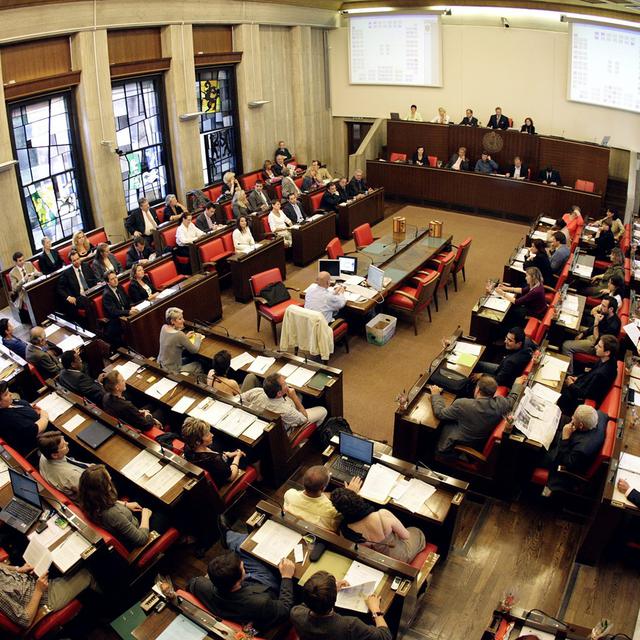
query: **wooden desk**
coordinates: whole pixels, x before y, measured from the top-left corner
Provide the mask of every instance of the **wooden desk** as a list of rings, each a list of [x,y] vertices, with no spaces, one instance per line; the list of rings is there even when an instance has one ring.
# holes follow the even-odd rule
[[[546,360],[550,358],[555,359],[568,364],[571,361],[569,357],[560,353],[554,352],[552,353],[546,353],[541,357],[537,366],[533,369],[531,373],[535,382],[539,382],[544,385],[547,386],[557,392],[561,392],[567,375],[566,370],[561,373],[559,382],[545,379],[541,376],[541,370]]]
[[[329,242],[336,234],[336,214],[332,212],[321,216],[317,219],[299,226],[291,227],[293,261],[296,266],[304,266],[314,260],[325,254],[326,246]]]
[[[368,183],[375,184],[377,188],[373,189],[370,193],[360,198],[355,199],[343,204],[338,207],[338,220],[337,222],[338,234],[341,239],[347,240],[352,238],[353,230],[361,224],[368,223],[372,226],[384,219],[384,206],[385,188],[381,188],[382,182],[367,175]]]
[[[506,311],[500,311],[483,306],[488,296],[481,297],[472,310],[469,333],[477,339],[477,341],[483,344],[491,344],[499,337],[500,329],[512,305],[510,303]]]
[[[64,268],[30,282],[24,286],[26,305],[32,325],[38,325],[42,323],[49,313],[58,308],[58,300],[56,292],[58,280]]]
[[[465,146],[473,167],[483,149],[489,149],[492,157],[499,165],[504,174],[516,155],[521,157],[524,164],[531,169],[531,178],[536,179],[540,169],[550,165],[559,170],[564,185],[574,185],[577,179],[594,181],[596,194],[604,194],[607,185],[610,149],[601,145],[555,137],[523,134],[516,130],[493,130],[483,127],[468,127],[456,125],[443,126],[438,124],[387,120],[387,147],[390,152],[406,153],[409,158],[415,150],[418,141],[424,145],[427,153],[436,156],[445,163],[460,146]]]
[[[574,254],[570,269],[570,273],[573,277],[589,283],[593,274],[593,270],[595,262],[595,257],[589,255],[578,249]]]
[[[228,258],[231,271],[235,300],[245,303],[253,300],[249,281],[250,277],[258,273],[274,268],[279,268],[283,279],[286,279],[286,265],[284,241],[281,237],[270,240],[262,241],[256,249],[247,254],[238,253]]]
[[[405,164],[379,161],[367,161],[367,179],[370,183],[383,186],[387,195],[427,202],[449,207],[464,208],[493,215],[500,213],[517,219],[534,220],[543,212],[567,211],[572,205],[577,204],[585,214],[595,215],[602,209],[602,195],[527,181],[521,181],[498,176]]]
[[[515,638],[520,637],[520,632],[524,626],[538,630],[545,634],[545,638],[549,634],[558,640],[585,640],[590,637],[591,629],[564,622],[565,628],[559,628],[556,621],[539,612],[534,608],[526,610],[516,606],[508,613],[497,610],[493,612],[492,620],[484,632],[480,640],[494,640],[497,631],[505,624],[514,624],[514,629],[507,638]]]
[[[26,378],[27,362],[12,351],[0,343],[0,356],[5,362],[0,365],[0,380],[5,381],[10,385],[17,382],[19,379],[24,377],[26,382]]]
[[[568,298],[577,299],[577,312],[570,314],[559,309],[557,319],[555,323],[556,326],[564,330],[564,334],[569,334],[567,338],[575,337],[580,331],[581,322],[586,306],[586,297],[582,295],[572,294],[568,294],[564,297],[564,301]],[[553,344],[558,344],[554,340]]]

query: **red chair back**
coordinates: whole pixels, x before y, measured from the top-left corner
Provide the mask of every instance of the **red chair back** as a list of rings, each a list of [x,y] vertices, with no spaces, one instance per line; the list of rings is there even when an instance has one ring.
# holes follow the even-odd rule
[[[258,295],[261,290],[267,286],[274,283],[283,281],[281,271],[277,268],[273,268],[250,277],[250,284],[253,296]]]
[[[215,202],[220,196],[222,192],[222,182],[220,184],[213,186],[207,188],[203,190],[204,193],[208,198],[211,202]]]
[[[357,248],[364,247],[372,244],[374,240],[371,229],[370,224],[366,223],[356,227],[353,231],[353,237]]]
[[[489,437],[483,449],[483,454],[488,460],[493,450],[497,443],[501,441],[506,424],[506,420],[504,418],[494,429],[492,433]]]
[[[430,275],[423,279],[421,278],[416,278],[417,287],[415,296],[418,300],[416,307],[418,311],[421,311],[432,303],[440,275],[438,272],[434,271]]]
[[[594,182],[585,180],[577,179],[575,183],[574,189],[589,192],[594,192],[595,186]]]
[[[255,183],[259,180],[261,180],[261,169],[253,172],[246,174],[240,177],[239,181],[244,191],[250,191],[255,187]]]
[[[109,243],[107,235],[104,229],[100,229],[91,231],[86,234],[86,239],[90,242],[95,246],[100,243]]]
[[[60,257],[65,264],[70,264],[69,254],[73,248],[72,244],[70,243],[60,248],[59,247],[58,252]]]
[[[613,420],[609,420],[606,427],[605,436],[601,449],[596,458],[584,476],[589,479],[595,476],[595,475],[602,465],[609,464],[613,452],[616,436],[616,422]]]
[[[215,261],[216,256],[223,254],[225,251],[222,238],[217,237],[198,245],[199,256],[202,263]]]
[[[178,225],[175,225],[161,231],[161,237],[163,246],[165,247],[176,248],[176,237],[177,229]]]
[[[127,258],[127,253],[131,245],[127,245],[113,252],[114,257],[116,258],[121,265],[124,270],[127,266],[126,262]]]
[[[342,256],[344,256],[344,252],[339,237],[334,237],[327,245],[325,249],[329,259],[337,259]]]
[[[262,216],[261,220],[263,228],[264,233],[267,234],[272,234],[271,229],[267,215],[263,216]]]
[[[230,232],[224,234],[222,237],[223,244],[226,251],[235,252],[235,249],[232,236],[232,231],[228,231]]]
[[[407,154],[403,153],[393,152],[391,152],[389,157],[389,161],[392,162],[405,162],[407,157]]]
[[[428,156],[428,160],[430,168],[431,167],[437,167],[437,164],[438,160],[437,156]]]
[[[156,215],[160,224],[164,223],[165,221],[165,213],[166,207],[164,205],[157,207],[155,210]]]
[[[31,260],[32,264],[33,264],[37,271],[41,271],[38,258],[36,258]]]
[[[167,261],[155,266],[148,270],[147,274],[150,278],[152,282],[157,289],[161,288],[164,284],[179,278],[175,263],[169,259]]]
[[[278,200],[282,200],[282,187],[280,183],[279,183],[274,186],[275,193]]]
[[[225,221],[230,221],[234,219],[233,210],[231,201],[228,201],[221,205],[222,216]]]
[[[439,288],[442,289],[448,284],[449,277],[453,269],[456,255],[456,252],[451,251],[445,254],[439,259],[441,264],[438,270],[440,274]]]
[[[469,251],[472,241],[472,237],[467,237],[459,244],[455,258],[455,267],[454,269],[456,273],[460,272],[464,268]]]
[[[320,205],[322,198],[324,194],[324,190],[319,190],[318,192],[314,193],[310,196],[310,207],[311,209],[310,213],[313,214],[319,209],[320,209]]]
[[[41,387],[46,386],[46,383],[43,377],[34,364],[28,362],[27,364],[30,373],[36,381]]]
[[[92,302],[94,309],[95,314],[98,319],[103,319],[105,318],[103,302],[103,295],[99,294],[92,299]]]
[[[302,176],[294,180],[294,182],[298,188],[298,189],[302,190],[302,184],[304,179]]]

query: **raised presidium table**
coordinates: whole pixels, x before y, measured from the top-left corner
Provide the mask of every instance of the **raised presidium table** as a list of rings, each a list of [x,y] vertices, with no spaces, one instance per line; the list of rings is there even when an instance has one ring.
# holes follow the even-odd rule
[[[551,618],[543,612],[537,609],[526,610],[519,607],[515,607],[508,612],[497,610],[493,612],[491,621],[479,640],[513,640],[530,634],[545,640],[588,640],[591,634],[591,629]]]

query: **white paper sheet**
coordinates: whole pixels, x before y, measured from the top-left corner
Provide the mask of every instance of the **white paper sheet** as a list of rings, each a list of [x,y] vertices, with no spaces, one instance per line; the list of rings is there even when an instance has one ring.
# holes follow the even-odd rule
[[[370,581],[365,583],[341,589],[338,593],[335,605],[348,610],[367,612],[366,599],[375,589],[375,581]]]
[[[162,469],[162,464],[158,457],[145,450],[139,453],[121,469],[121,473],[134,482],[138,482],[142,480],[144,485],[144,478],[149,478],[153,476]]]
[[[75,531],[70,535],[57,547],[52,552],[52,556],[53,562],[60,571],[64,573],[69,569],[77,562],[81,559],[81,554],[91,547],[91,543],[84,538],[79,532]]]
[[[532,387],[532,392],[537,396],[541,398],[550,403],[555,404],[561,395],[561,393],[554,390],[547,386],[537,382]]]
[[[160,399],[168,393],[178,385],[178,382],[171,380],[167,378],[162,378],[156,382],[148,388],[145,392],[148,395],[157,399]]]
[[[233,408],[224,418],[216,424],[216,428],[234,437],[238,437],[255,421],[256,416],[247,412],[240,408]]]
[[[539,222],[545,224],[553,226],[556,224],[556,220],[553,219],[549,217],[544,217],[544,216],[539,219]]]
[[[359,494],[362,497],[382,504],[386,503],[392,490],[400,476],[398,472],[383,465],[379,464],[374,464],[370,468]]]
[[[275,358],[273,357],[257,356],[254,360],[249,367],[248,371],[261,375],[265,375],[267,371],[275,362]]]
[[[121,374],[126,381],[133,375],[138,372],[141,366],[132,361],[130,361],[123,364],[120,364],[115,367]]]
[[[309,380],[314,376],[316,372],[301,366],[296,369],[293,373],[286,378],[286,381],[289,385],[300,388],[304,387]]]
[[[640,328],[637,321],[635,321],[623,326],[624,331],[637,349],[638,347],[638,343],[640,340]]]
[[[201,419],[209,423],[210,425],[215,426],[232,410],[233,406],[229,404],[210,398],[205,398],[193,408],[188,411],[188,415]]]
[[[155,496],[161,497],[166,493],[173,488],[175,484],[181,480],[185,475],[183,472],[169,464],[165,464],[162,469],[149,480],[144,483],[144,487]]]
[[[32,538],[29,543],[23,554],[23,557],[26,563],[32,565],[35,574],[40,577],[47,572],[53,560],[51,552],[36,539]]]
[[[57,346],[60,350],[65,351],[70,351],[75,349],[84,345],[84,341],[82,337],[76,334],[72,334],[61,341]]]
[[[159,292],[157,298],[158,300],[163,299],[173,294],[178,291],[178,287],[174,286],[163,290]]]
[[[411,478],[408,484],[406,491],[399,498],[395,499],[395,504],[402,506],[414,513],[419,511],[424,504],[436,491],[437,488],[417,478]]]
[[[73,406],[70,402],[58,395],[57,393],[53,392],[40,400],[35,404],[39,407],[46,410],[51,421],[55,421],[60,416]]]
[[[82,414],[75,414],[72,418],[65,422],[62,426],[63,429],[70,433],[74,431],[88,420],[88,418]]]
[[[622,452],[619,459],[618,468],[627,470],[640,475],[640,456],[633,455],[626,452]]]
[[[177,413],[184,414],[192,405],[196,399],[192,397],[188,396],[184,396],[174,405],[171,410]]]
[[[180,614],[157,636],[156,640],[202,640],[207,637],[207,633],[203,629],[187,618],[184,615]]]
[[[586,278],[590,278],[594,268],[586,265],[576,265],[573,270],[573,273],[579,276]]]
[[[633,378],[639,379],[640,377],[640,365],[633,365],[633,366],[630,373],[630,377]]]
[[[136,310],[141,311],[151,306],[152,302],[148,300],[144,300],[138,304],[133,306]]]
[[[558,319],[558,323],[563,325],[571,329],[577,329],[579,326],[580,318],[576,316],[566,312],[562,311],[559,315]]]
[[[374,593],[384,576],[383,572],[363,564],[354,560],[344,577],[344,578],[352,588],[358,585],[367,585],[368,593],[363,594],[366,596]],[[349,593],[343,593],[339,590],[336,602],[336,606],[347,608],[357,611],[366,612],[367,610],[364,598],[359,597],[358,602],[354,602]],[[372,585],[367,584],[372,583]]]
[[[288,363],[281,367],[278,371],[279,374],[286,378],[294,372],[298,367],[296,364],[290,363]]]
[[[60,326],[54,323],[44,327],[45,333],[45,337],[48,337],[60,329]]]
[[[487,308],[503,312],[507,310],[510,304],[510,302],[504,298],[500,297],[496,295],[491,295],[484,301],[483,306]]]
[[[302,538],[301,534],[278,523],[268,520],[253,537],[258,536],[257,544],[252,553],[275,566],[284,558],[288,557]],[[265,531],[268,524],[270,526]]]
[[[253,362],[255,358],[249,352],[245,352],[231,359],[231,368],[235,370],[240,370],[244,366]]]
[[[482,345],[461,341],[456,341],[454,348],[454,352],[459,353],[466,353],[478,356],[481,352],[482,348]]]
[[[267,422],[262,420],[256,419],[243,433],[242,435],[253,440],[255,440],[261,436],[265,428],[268,424]]]
[[[544,231],[536,230],[530,236],[532,240],[539,239],[546,240],[548,234]]]
[[[548,450],[556,433],[561,415],[560,407],[545,400],[534,394],[530,388],[526,388],[523,396],[517,406],[514,417],[514,426],[528,438],[540,443]]]

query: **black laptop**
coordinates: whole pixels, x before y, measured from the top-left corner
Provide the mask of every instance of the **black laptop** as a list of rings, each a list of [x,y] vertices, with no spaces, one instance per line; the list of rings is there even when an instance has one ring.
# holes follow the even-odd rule
[[[6,507],[0,513],[0,520],[21,532],[26,533],[39,517],[43,510],[38,488],[37,482],[28,476],[17,472],[9,467],[9,473],[11,485],[13,493],[13,497]]]
[[[84,429],[77,437],[91,447],[91,448],[96,449],[112,436],[114,432],[109,428],[97,422],[92,422],[89,426]]]
[[[349,433],[339,432],[339,455],[329,467],[332,479],[337,482],[348,482],[355,476],[365,478],[373,462],[373,449],[374,445],[373,441]]]

